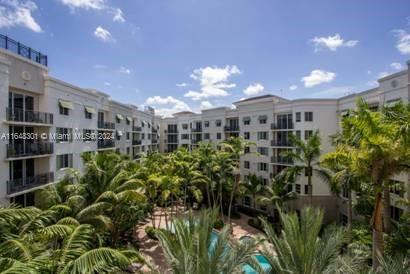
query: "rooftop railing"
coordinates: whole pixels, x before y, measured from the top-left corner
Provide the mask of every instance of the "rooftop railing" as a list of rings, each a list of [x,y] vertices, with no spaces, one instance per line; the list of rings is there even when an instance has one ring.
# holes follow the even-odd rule
[[[7,108],[6,117],[7,121],[22,122],[30,123],[49,124],[49,125],[53,124],[53,114],[49,113],[40,112],[34,111],[25,111],[21,109],[15,109]]]
[[[54,174],[53,172],[49,172],[47,173],[39,174],[31,177],[15,179],[13,180],[7,181],[7,194],[12,194],[31,189],[40,186],[45,185],[54,181]]]
[[[48,60],[47,55],[45,55],[27,46],[8,37],[0,34],[0,48],[3,48],[31,60],[44,66],[48,66]]]

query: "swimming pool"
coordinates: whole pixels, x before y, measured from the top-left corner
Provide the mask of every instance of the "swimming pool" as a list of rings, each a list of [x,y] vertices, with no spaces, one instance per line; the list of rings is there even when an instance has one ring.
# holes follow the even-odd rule
[[[256,253],[255,255],[254,255],[256,259],[261,267],[261,268],[267,272],[271,270],[271,267],[269,263],[265,257],[261,254]],[[209,250],[212,250],[216,244],[218,237],[218,233],[214,231],[212,231],[211,240],[209,248]],[[255,274],[257,273],[255,269],[248,264],[247,264],[243,266],[242,269],[245,274]],[[229,248],[231,247],[227,246],[227,250],[229,250]]]

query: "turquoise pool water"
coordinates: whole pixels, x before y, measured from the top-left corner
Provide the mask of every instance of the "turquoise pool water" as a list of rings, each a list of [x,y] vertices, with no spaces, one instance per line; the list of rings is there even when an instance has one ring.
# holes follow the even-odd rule
[[[256,254],[254,255],[260,266],[266,271],[270,271],[271,269],[271,267],[269,263],[265,257],[263,255],[259,254]],[[245,264],[242,269],[245,274],[255,274],[257,273],[255,269],[250,266],[251,265]],[[218,238],[218,234],[217,233],[213,231],[211,237],[211,242],[209,248],[209,250],[212,250],[214,247],[216,243]],[[228,249],[229,249],[228,245],[227,248]]]

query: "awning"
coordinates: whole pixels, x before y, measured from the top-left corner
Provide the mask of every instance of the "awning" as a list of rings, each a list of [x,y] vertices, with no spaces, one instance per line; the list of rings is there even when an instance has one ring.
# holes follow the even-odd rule
[[[131,123],[133,121],[132,117],[127,116],[127,118],[126,116],[127,121]]]
[[[144,120],[142,121],[141,122],[142,126],[145,126],[146,122]]]
[[[59,105],[64,108],[71,109],[71,110],[73,109],[73,105],[71,101],[67,101],[65,100],[59,99]]]
[[[249,117],[243,117],[243,121],[246,122],[251,120],[251,118]]]
[[[121,131],[117,131],[117,135],[120,136],[124,135],[123,134],[123,132]]]
[[[95,114],[96,112],[94,108],[93,107],[85,106],[86,113],[87,112],[91,114]]]
[[[267,115],[261,115],[257,118],[260,120],[266,120],[267,119]]]
[[[122,115],[120,114],[116,114],[116,118],[120,120],[123,120],[124,119]]]

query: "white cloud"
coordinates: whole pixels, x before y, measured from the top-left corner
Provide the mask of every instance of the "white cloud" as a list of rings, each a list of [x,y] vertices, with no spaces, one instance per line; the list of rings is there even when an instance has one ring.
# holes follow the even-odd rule
[[[39,24],[35,20],[32,15],[33,12],[37,10],[37,5],[33,1],[29,0],[25,1],[15,0],[1,0],[0,3],[3,6],[0,6],[0,28],[6,27],[7,28],[17,26],[22,26],[27,28],[35,32],[41,32],[42,30]]]
[[[303,77],[301,80],[304,84],[305,87],[309,88],[324,83],[328,83],[334,80],[336,76],[336,74],[332,72],[329,72],[322,70],[317,69],[312,71],[311,72],[308,76]]]
[[[394,62],[390,64],[390,67],[395,70],[401,70],[403,68],[402,64],[397,62]]]
[[[111,86],[111,83],[109,82],[104,82],[104,85],[107,86]]]
[[[189,85],[187,83],[183,82],[184,83],[179,83],[175,85],[178,87],[186,87]]]
[[[387,72],[380,72],[378,76],[378,78],[382,78],[387,76],[391,73]]]
[[[105,29],[100,26],[98,26],[94,32],[94,36],[101,40],[105,42],[111,42],[115,41],[112,36],[110,32],[109,31]]]
[[[348,47],[350,48],[355,46],[360,42],[357,40],[350,40],[346,41],[345,42],[343,38],[341,38],[340,34],[335,34],[334,36],[322,37],[315,37],[310,41],[314,44],[315,50],[316,51],[318,51],[324,48],[326,48],[330,50],[331,51],[335,51],[340,47]]]
[[[370,80],[372,81],[369,81],[365,84],[368,86],[372,87],[378,85],[378,82],[374,80]]]
[[[296,85],[291,85],[289,88],[289,90],[293,91],[297,89],[299,87]]]
[[[244,94],[249,96],[253,96],[263,92],[264,90],[264,86],[259,83],[255,83],[250,85],[245,89],[243,91]]]
[[[72,9],[78,8],[82,8],[87,10],[90,9],[101,10],[105,8],[106,8],[105,1],[106,0],[60,0],[63,4],[71,8]]]
[[[240,74],[241,72],[235,65],[231,66],[228,65],[223,68],[217,67],[208,67],[196,69],[194,71],[190,76],[193,79],[198,81],[200,85],[200,91],[195,91],[191,90],[187,92],[184,96],[189,97],[193,100],[198,100],[205,99],[213,97],[221,97],[230,95],[226,90],[232,88],[237,85],[229,82],[229,78],[233,75]]]
[[[410,54],[410,33],[407,33],[407,31],[400,29],[398,30],[394,30],[394,31],[398,40],[397,39],[396,47],[399,51],[401,53],[405,55],[408,54]]]
[[[200,107],[200,109],[209,109],[213,107],[212,103],[208,101],[202,101]]]
[[[131,74],[131,70],[130,69],[123,66],[121,66],[119,70],[120,73],[125,74]]]
[[[113,10],[113,15],[114,13],[113,20],[114,22],[118,22],[122,23],[125,22],[125,19],[124,19],[122,10],[120,8],[116,8],[114,9]]]
[[[108,67],[106,65],[98,64],[94,65],[94,68],[97,69],[105,69]]]
[[[171,96],[164,97],[158,96],[154,96],[152,97],[148,97],[144,104],[154,107],[155,109],[156,114],[166,117],[169,117],[173,114],[177,112],[184,111],[191,111],[191,109],[186,103]]]
[[[371,75],[372,73],[371,69],[370,71],[369,69],[367,72],[368,75]]]

